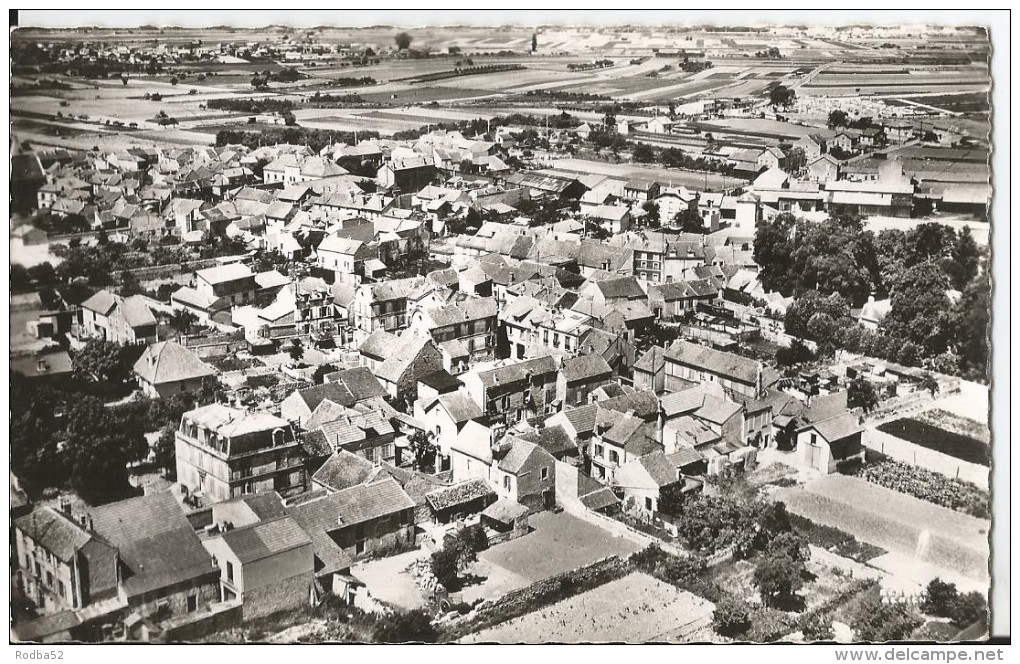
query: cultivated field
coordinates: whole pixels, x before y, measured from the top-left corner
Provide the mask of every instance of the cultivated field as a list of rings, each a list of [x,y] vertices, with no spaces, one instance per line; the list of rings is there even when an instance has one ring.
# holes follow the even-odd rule
[[[680,185],[693,188],[708,190],[730,189],[745,185],[746,181],[736,178],[713,173],[664,168],[646,167],[628,163],[614,164],[603,162],[569,158],[551,161],[550,170],[576,175],[589,175],[594,174],[627,178],[652,179],[676,186]]]
[[[990,523],[853,477],[832,474],[813,481],[801,487],[782,488],[775,491],[776,498],[785,502],[791,511],[820,523],[842,529],[863,541],[902,555],[917,555],[918,559],[934,566],[944,568],[977,580],[987,580],[988,538]],[[928,533],[926,545],[919,547],[919,539],[924,531]]]
[[[576,596],[464,638],[462,643],[530,643],[553,642],[573,643],[596,642],[664,642],[681,643],[690,641],[693,634],[710,622],[714,604],[639,571]]]

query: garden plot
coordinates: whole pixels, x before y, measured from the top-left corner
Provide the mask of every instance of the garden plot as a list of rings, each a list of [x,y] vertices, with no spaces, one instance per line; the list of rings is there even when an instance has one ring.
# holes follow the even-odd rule
[[[639,571],[589,591],[466,637],[461,641],[466,643],[619,642],[687,642],[693,640],[693,635],[710,622],[714,604]]]
[[[902,555],[916,556],[919,560],[979,580],[987,580],[988,539],[989,522],[962,514],[857,478],[835,475],[820,478],[802,487],[777,489],[774,496],[787,504],[790,511],[819,523],[842,529],[862,541]]]
[[[988,466],[990,462],[990,448],[987,442],[987,427],[977,435],[986,435],[986,440],[979,439],[965,430],[964,418],[959,418],[944,411],[929,411],[921,416],[901,418],[881,424],[877,428],[886,433],[926,448],[934,450],[971,463]],[[977,430],[981,426],[977,422],[973,422],[973,429]]]

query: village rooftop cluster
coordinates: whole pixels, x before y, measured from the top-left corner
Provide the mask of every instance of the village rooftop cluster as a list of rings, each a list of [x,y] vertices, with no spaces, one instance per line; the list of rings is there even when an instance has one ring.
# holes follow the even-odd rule
[[[987,35],[966,28],[536,29],[509,26],[493,31],[159,29],[15,32],[12,98],[11,493],[13,639],[24,641],[351,641],[400,642],[958,640],[986,635],[989,513],[987,383],[989,145],[987,138]]]

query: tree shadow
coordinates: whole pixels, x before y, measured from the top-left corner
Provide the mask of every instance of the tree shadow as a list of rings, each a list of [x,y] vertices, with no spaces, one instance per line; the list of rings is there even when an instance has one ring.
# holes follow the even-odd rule
[[[805,599],[800,595],[794,594],[789,596],[777,597],[772,603],[772,608],[784,611],[801,613],[806,608]]]

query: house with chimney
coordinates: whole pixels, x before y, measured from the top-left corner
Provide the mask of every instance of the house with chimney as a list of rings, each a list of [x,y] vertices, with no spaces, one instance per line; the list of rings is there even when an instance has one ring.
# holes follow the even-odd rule
[[[304,453],[290,422],[271,413],[249,410],[215,403],[185,412],[175,435],[176,461],[178,482],[187,495],[198,495],[203,501],[216,502],[247,494],[273,492],[285,497],[304,492],[308,485]]]

